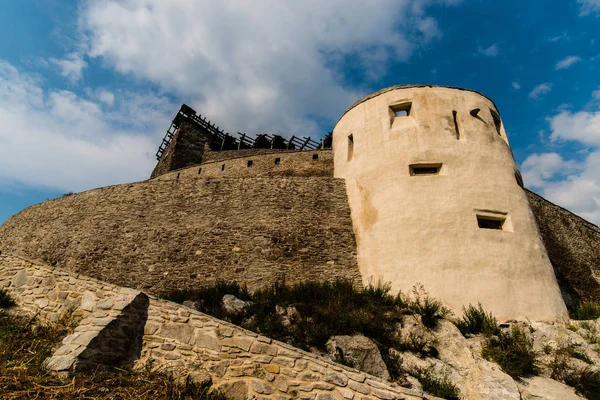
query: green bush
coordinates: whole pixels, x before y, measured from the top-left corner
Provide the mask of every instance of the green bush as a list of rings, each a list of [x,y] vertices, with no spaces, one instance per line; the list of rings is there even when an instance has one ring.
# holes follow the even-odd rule
[[[431,367],[430,369],[417,371],[416,376],[422,386],[423,391],[438,397],[451,400],[459,400],[460,391],[449,379],[447,376],[439,377],[435,376]]]
[[[533,344],[524,331],[518,327],[514,327],[508,332],[501,332],[496,335],[489,336],[483,341],[482,356],[499,364],[502,370],[514,378],[526,377],[535,375],[539,372],[536,365],[537,359],[537,355],[533,349]]]
[[[227,294],[231,294],[242,300],[249,301],[252,297],[246,287],[240,285],[236,282],[231,282],[217,281],[214,284],[196,289],[179,289],[162,293],[161,297],[174,302],[181,303],[188,300],[198,302],[198,310],[222,319],[226,319],[229,315],[223,308],[222,301],[223,296]]]
[[[450,310],[444,306],[439,300],[432,298],[422,286],[415,286],[413,289],[413,298],[405,301],[407,306],[410,311],[421,316],[422,323],[427,327],[432,329],[437,327],[440,320],[449,314]]]
[[[575,388],[578,393],[591,400],[600,400],[600,370],[593,370],[588,367],[584,369],[576,371],[568,371],[565,375],[563,379],[566,384]]]
[[[437,349],[434,344],[429,341],[425,336],[417,334],[416,332],[410,332],[408,336],[399,340],[395,347],[398,351],[406,351],[418,354],[422,357],[432,357],[437,358],[439,354]]]
[[[0,289],[0,308],[10,308],[14,306],[15,304],[14,300],[12,299],[5,289]]]
[[[456,322],[456,325],[465,338],[475,334],[482,333],[487,336],[499,334],[500,330],[496,318],[490,313],[486,313],[480,302],[477,308],[471,305],[467,308],[463,308],[463,317]]]
[[[596,302],[586,301],[577,306],[575,309],[571,310],[570,315],[572,319],[577,320],[594,320],[600,318],[600,304]]]

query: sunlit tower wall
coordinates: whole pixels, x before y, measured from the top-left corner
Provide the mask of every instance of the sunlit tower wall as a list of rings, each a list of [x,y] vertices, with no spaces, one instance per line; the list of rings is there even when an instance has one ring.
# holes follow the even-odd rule
[[[408,292],[417,284],[422,284],[429,293],[439,298],[459,315],[463,306],[480,303],[500,319],[527,318],[534,320],[551,320],[566,315],[566,309],[552,268],[527,199],[499,112],[491,100],[476,92],[456,88],[424,86],[399,86],[381,90],[358,101],[339,120],[333,132],[334,177],[345,178],[358,247],[358,264],[364,283],[381,280],[392,284],[393,289]]]

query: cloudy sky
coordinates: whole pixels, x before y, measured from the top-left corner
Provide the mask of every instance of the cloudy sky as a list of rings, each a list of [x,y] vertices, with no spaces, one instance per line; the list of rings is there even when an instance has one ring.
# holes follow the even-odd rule
[[[154,155],[167,126],[184,101],[228,131],[263,132],[319,136],[330,130],[343,110],[361,96],[390,85],[418,83],[458,86],[477,90],[494,99],[501,112],[517,160],[529,188],[599,225],[600,221],[600,0],[308,0],[298,1],[274,0],[100,0],[78,1],[54,0],[0,0],[0,222],[27,206],[72,191],[77,192],[100,186],[147,179],[156,161]]]

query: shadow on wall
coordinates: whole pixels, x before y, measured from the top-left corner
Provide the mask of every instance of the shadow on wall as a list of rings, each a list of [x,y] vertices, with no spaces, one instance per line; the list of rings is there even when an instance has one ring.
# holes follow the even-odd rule
[[[127,305],[122,311],[121,315],[111,321],[89,344],[86,350],[78,356],[79,360],[87,361],[83,363],[78,362],[76,369],[79,370],[92,368],[96,365],[118,366],[133,367],[135,361],[140,359],[143,346],[143,340],[144,328],[148,319],[149,297],[143,293],[139,293],[132,302]]]

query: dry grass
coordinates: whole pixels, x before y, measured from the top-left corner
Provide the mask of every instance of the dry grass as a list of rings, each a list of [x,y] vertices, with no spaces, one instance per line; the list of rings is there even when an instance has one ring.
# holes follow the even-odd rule
[[[113,368],[77,373],[67,378],[62,378],[44,369],[43,362],[52,352],[53,348],[57,346],[70,329],[71,318],[66,318],[51,326],[41,325],[33,318],[16,315],[0,309],[0,398],[4,400],[29,399],[107,399],[167,399],[171,400],[196,399],[226,399],[218,393],[210,391],[210,383],[199,385],[189,381],[178,383],[172,376],[148,371],[135,372],[127,369]]]

